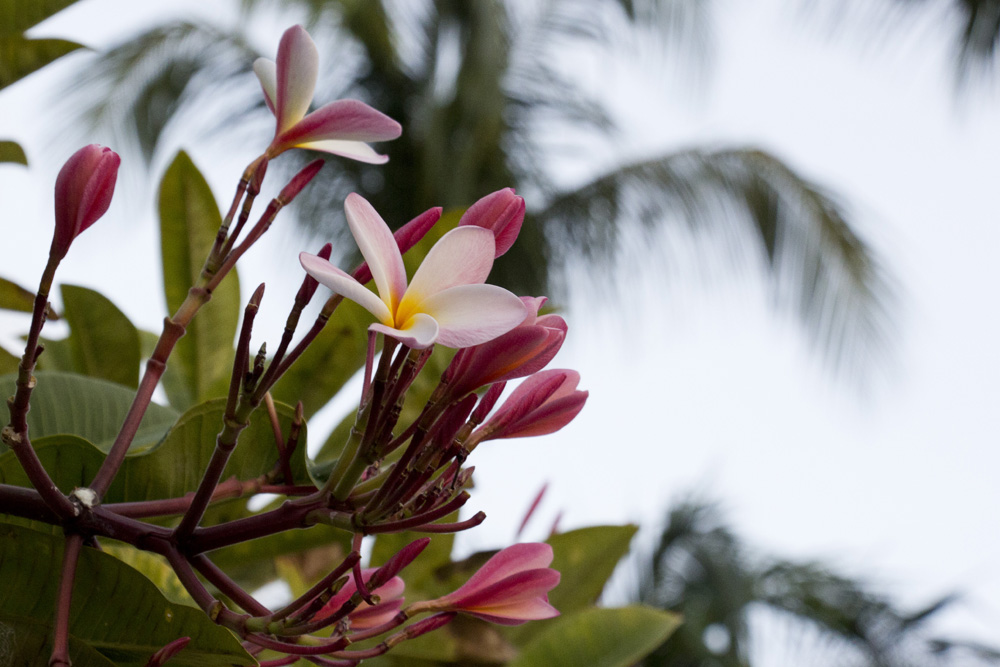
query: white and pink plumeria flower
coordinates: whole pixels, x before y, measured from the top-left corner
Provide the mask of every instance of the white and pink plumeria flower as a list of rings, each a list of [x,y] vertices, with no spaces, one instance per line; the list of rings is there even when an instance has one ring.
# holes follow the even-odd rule
[[[281,38],[276,62],[263,58],[258,59],[253,66],[265,96],[265,102],[276,118],[275,136],[264,155],[270,159],[289,149],[297,147],[334,154],[367,163],[380,164],[386,162],[388,158],[372,149],[366,142],[391,140],[399,137],[402,131],[399,123],[362,102],[352,99],[333,101],[308,114],[313,98],[318,72],[318,52],[314,42],[302,26],[288,28]]]
[[[488,229],[475,226],[463,226],[446,233],[432,248],[408,284],[402,257],[391,231],[369,202],[353,193],[346,198],[345,208],[348,224],[374,279],[377,295],[325,259],[306,253],[300,253],[300,262],[307,273],[334,292],[357,303],[375,316],[378,322],[371,325],[369,330],[385,334],[412,348],[423,349],[435,343],[454,348],[462,348],[486,342],[511,330],[524,320],[527,308],[519,297],[500,287],[483,284],[492,267],[495,251],[494,233]]]

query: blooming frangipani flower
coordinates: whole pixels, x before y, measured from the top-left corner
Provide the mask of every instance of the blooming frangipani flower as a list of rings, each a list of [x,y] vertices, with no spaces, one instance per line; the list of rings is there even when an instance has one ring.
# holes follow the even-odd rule
[[[391,231],[369,202],[353,192],[345,202],[346,219],[372,274],[378,293],[374,293],[345,272],[319,257],[306,253],[300,253],[300,261],[304,269],[318,281],[335,292],[359,304],[379,319],[368,328],[394,338],[412,348],[423,349],[435,343],[457,348],[480,344],[507,332],[524,320],[526,307],[517,296],[500,287],[483,284],[492,267],[495,245],[492,231],[470,226],[455,229],[445,234],[430,251],[408,285],[403,260]]]
[[[340,100],[329,103],[307,115],[314,94],[318,69],[318,51],[312,39],[301,26],[297,25],[285,31],[279,44],[277,62],[262,58],[254,62],[254,69],[265,96],[265,102],[276,118],[275,136],[264,154],[268,160],[289,149],[298,147],[334,154],[364,162],[378,164],[386,162],[388,158],[375,152],[366,142],[391,140],[400,137],[402,127],[394,120],[358,100]]]
[[[445,373],[445,379],[450,383],[452,395],[457,398],[488,384],[525,377],[542,369],[549,363],[561,347],[567,331],[566,323],[562,316],[551,314],[538,317],[538,309],[547,301],[546,297],[521,297],[527,311],[525,319],[514,329],[486,343],[461,350],[454,358]]]
[[[588,397],[588,392],[576,390],[580,378],[579,373],[572,370],[553,369],[536,373],[522,382],[489,420],[473,433],[466,447],[472,449],[481,441],[500,438],[511,438],[544,435],[557,431],[570,422],[580,412]]]
[[[409,615],[425,611],[451,611],[465,613],[490,622],[505,625],[518,625],[527,621],[551,618],[559,615],[559,611],[549,604],[547,593],[559,583],[560,573],[548,567],[554,557],[551,545],[539,543],[515,544],[500,551],[491,558],[462,586],[453,592],[435,600],[417,602],[404,611]]]
[[[101,217],[108,209],[113,195],[120,161],[119,155],[109,148],[91,144],[76,151],[67,161],[58,174],[55,186],[55,229],[49,255],[61,260],[66,254],[73,240]]]
[[[358,607],[347,615],[353,629],[365,629],[380,626],[393,619],[402,606],[405,583],[400,577],[395,576],[371,593],[379,598],[378,603],[373,606],[361,601]],[[313,618],[318,620],[334,615],[357,591],[357,585],[354,577],[349,577],[345,584]],[[362,578],[367,583],[379,568],[364,568],[362,572]]]

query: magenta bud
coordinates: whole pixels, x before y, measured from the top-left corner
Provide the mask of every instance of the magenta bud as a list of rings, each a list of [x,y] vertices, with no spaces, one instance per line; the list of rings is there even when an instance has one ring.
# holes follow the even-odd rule
[[[419,215],[404,225],[393,234],[394,239],[399,249],[400,254],[404,254],[420,241],[441,217],[442,208],[434,207]],[[364,284],[372,279],[371,271],[366,261],[353,271],[352,275],[359,283]]]
[[[91,144],[80,149],[70,157],[59,172],[55,186],[55,230],[49,254],[61,260],[66,254],[73,240],[107,212],[113,195],[121,157],[110,149],[96,144]]]
[[[516,239],[523,223],[525,212],[525,203],[522,197],[516,195],[513,188],[505,188],[482,198],[472,205],[460,219],[459,226],[473,225],[489,229],[494,233],[496,246],[495,257],[499,257],[508,251]]]
[[[472,416],[472,420],[477,423],[482,423],[499,399],[506,386],[506,382],[502,381],[491,385],[484,395]]]
[[[277,198],[283,205],[287,205],[306,187],[322,168],[325,164],[323,159],[319,158],[311,162],[298,172],[282,190]]]
[[[306,304],[311,300],[319,284],[317,280],[307,273],[296,296],[296,303]],[[326,243],[316,255],[325,260],[329,260],[332,254],[332,244]]]
[[[588,397],[588,392],[576,390],[580,377],[575,370],[549,370],[537,373],[522,382],[490,420],[477,430],[480,435],[480,440],[534,436],[547,434],[557,431],[574,419],[583,407]]]
[[[436,614],[421,620],[405,628],[402,634],[408,639],[412,639],[445,626],[454,619],[457,613],[453,612],[446,612]]]
[[[447,446],[452,442],[465,423],[476,404],[478,398],[475,394],[470,394],[448,409],[441,418],[440,425],[434,439],[442,446]]]
[[[430,538],[421,538],[408,544],[395,554],[382,566],[373,574],[369,582],[370,588],[377,588],[397,574],[408,565],[426,548],[430,541]]]

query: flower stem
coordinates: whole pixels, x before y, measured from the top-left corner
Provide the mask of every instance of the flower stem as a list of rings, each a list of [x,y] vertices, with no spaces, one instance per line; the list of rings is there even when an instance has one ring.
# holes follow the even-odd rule
[[[49,662],[49,667],[70,667],[71,663],[69,652],[69,621],[72,593],[78,561],[84,538],[79,534],[67,535],[63,556],[62,570],[56,604],[56,612],[54,625],[53,648]]]

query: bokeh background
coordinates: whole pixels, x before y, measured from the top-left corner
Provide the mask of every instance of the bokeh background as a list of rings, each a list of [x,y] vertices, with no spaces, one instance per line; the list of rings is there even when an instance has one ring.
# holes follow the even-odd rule
[[[1000,368],[998,173],[1000,118],[991,63],[1000,9],[986,1],[664,0],[660,2],[228,2],[84,0],[34,29],[31,35],[65,37],[91,46],[0,92],[0,134],[25,146],[31,167],[0,165],[5,277],[33,285],[47,251],[52,181],[63,160],[81,144],[98,140],[123,153],[122,179],[109,218],[76,241],[59,279],[101,290],[143,328],[156,329],[161,317],[154,183],[179,147],[188,150],[225,202],[241,169],[268,141],[273,128],[249,68],[255,52],[272,57],[284,27],[305,21],[319,44],[322,70],[317,102],[357,95],[404,121],[404,140],[381,146],[392,160],[376,170],[331,162],[332,185],[302,204],[242,268],[244,286],[266,280],[273,312],[261,311],[260,334],[275,338],[301,275],[294,255],[330,239],[347,249],[340,201],[357,188],[396,226],[435,203],[458,208],[499,187],[515,184],[529,205],[525,252],[498,267],[497,279],[524,293],[547,293],[570,323],[570,337],[553,365],[578,369],[591,399],[579,418],[555,437],[495,443],[476,451],[476,506],[490,517],[481,529],[462,535],[462,549],[495,547],[511,541],[539,488],[548,490],[521,538],[543,540],[558,516],[559,528],[630,521],[642,525],[631,562],[606,594],[616,603],[645,593],[669,606],[704,598],[699,658],[655,664],[722,665],[983,664],[985,652],[953,651],[934,657],[934,638],[999,646]],[[855,611],[808,622],[794,595]],[[0,343],[14,350],[25,322],[4,316]],[[850,636],[852,631],[886,645],[884,656]],[[659,543],[669,517],[682,539]],[[348,403],[318,419],[333,426]],[[660,543],[667,567],[650,569]]]

